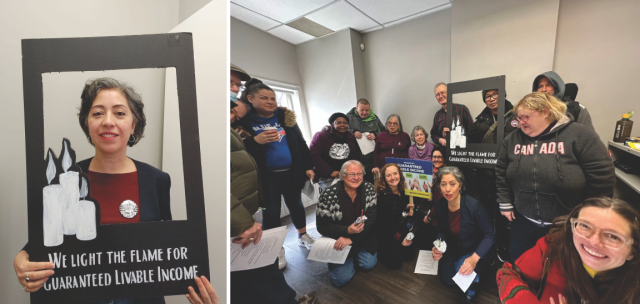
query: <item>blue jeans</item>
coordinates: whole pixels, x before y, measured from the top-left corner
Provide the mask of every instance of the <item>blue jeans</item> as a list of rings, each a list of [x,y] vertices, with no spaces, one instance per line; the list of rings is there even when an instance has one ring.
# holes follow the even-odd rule
[[[277,259],[275,263],[261,268],[242,271],[231,272],[230,277],[230,285],[231,303],[236,303],[240,304],[249,303],[282,304],[296,304],[296,293],[286,282],[283,272],[277,268]]]
[[[301,190],[294,186],[298,182],[294,182],[293,174],[292,170],[277,172],[269,172],[267,180],[261,182],[266,182],[269,190],[268,205],[263,214],[263,230],[274,228],[281,226],[280,213],[281,215],[281,197],[283,197],[286,205],[290,212],[291,219],[297,230],[306,227],[306,215],[304,207],[301,200]]]
[[[330,275],[334,285],[338,287],[344,286],[351,280],[355,273],[354,262],[354,257],[350,257],[346,259],[345,264],[337,264],[327,263],[330,271]],[[355,258],[357,262],[359,267],[366,271],[373,269],[377,262],[377,253],[373,254],[373,255],[365,250],[361,250]]]
[[[474,254],[473,252],[462,256],[454,254],[450,252],[448,255],[445,251],[442,258],[439,263],[439,272],[441,281],[444,285],[451,286],[458,286],[453,280],[453,278],[459,270],[462,265],[467,258]],[[476,265],[474,270],[477,274],[473,282],[467,290],[466,294],[470,296],[474,296],[476,287],[479,282],[479,278],[481,273],[488,264],[485,260],[481,259]]]
[[[541,227],[532,222],[519,213],[513,212],[516,218],[512,221],[511,228],[510,245],[509,250],[510,260],[512,264],[525,252],[535,246],[536,242],[547,234],[550,229],[550,226]]]

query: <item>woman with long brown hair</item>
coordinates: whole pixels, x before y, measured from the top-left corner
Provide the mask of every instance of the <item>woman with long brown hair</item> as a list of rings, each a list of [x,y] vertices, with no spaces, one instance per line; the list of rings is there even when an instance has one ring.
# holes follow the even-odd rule
[[[376,232],[378,236],[379,243],[378,256],[380,262],[386,267],[391,270],[399,269],[402,265],[403,261],[408,261],[412,260],[414,256],[412,247],[411,247],[416,229],[417,216],[413,216],[409,208],[409,197],[403,192],[406,186],[405,178],[402,171],[398,165],[394,163],[388,163],[380,169],[381,177],[376,181],[377,204],[377,213]],[[417,207],[413,212],[418,212]]]
[[[586,303],[590,304],[607,303],[640,303],[640,224],[638,220],[640,215],[632,206],[621,200],[603,197],[588,199],[574,208],[568,216],[559,217],[554,220],[554,226],[546,237],[541,238],[534,247],[523,254],[516,262],[515,266],[507,263],[497,272],[497,282],[502,303]]]

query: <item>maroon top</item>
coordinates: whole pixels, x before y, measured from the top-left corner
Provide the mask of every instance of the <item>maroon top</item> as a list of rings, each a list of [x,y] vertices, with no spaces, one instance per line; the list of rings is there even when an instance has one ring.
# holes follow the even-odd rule
[[[344,205],[343,216],[341,222],[343,224],[349,226],[355,222],[357,217],[361,216],[363,208],[362,208],[360,191],[356,191],[356,198],[352,201],[349,195],[345,189],[343,197]],[[359,252],[362,247],[360,243],[352,243],[351,245],[352,247],[348,255],[348,257],[354,256]],[[367,225],[366,222],[365,220],[365,225]]]
[[[392,135],[386,131],[380,133],[376,139],[376,143],[373,155],[373,168],[382,168],[385,164],[385,157],[402,158],[409,159],[408,151],[411,144],[411,140],[408,134],[404,132],[394,135]]]
[[[140,208],[139,195],[138,172],[119,174],[97,173],[99,172],[89,171],[88,174],[91,184],[91,198],[97,200],[100,206],[100,212],[101,216],[100,221],[101,224],[131,223],[136,223],[140,222]],[[130,200],[136,203],[138,211],[134,218],[129,219],[122,216],[119,210],[120,204],[126,200]]]
[[[453,212],[449,211],[449,223],[452,234],[456,237],[457,241],[461,240],[460,239],[460,209],[461,211],[460,207],[459,209]]]

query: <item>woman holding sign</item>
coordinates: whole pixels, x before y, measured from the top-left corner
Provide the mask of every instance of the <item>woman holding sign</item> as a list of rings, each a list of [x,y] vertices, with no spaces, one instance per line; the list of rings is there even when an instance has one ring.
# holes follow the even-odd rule
[[[411,144],[411,140],[409,136],[403,129],[400,117],[396,114],[392,114],[387,118],[386,125],[387,130],[380,133],[376,140],[376,144],[374,149],[373,162],[373,167],[372,171],[374,175],[380,174],[380,168],[386,164],[385,157],[402,158],[409,158],[408,151]]]
[[[418,210],[410,211],[409,197],[405,195],[404,191],[405,187],[405,179],[402,171],[398,165],[394,163],[388,163],[380,170],[382,178],[377,179],[376,188],[378,207],[377,211],[378,221],[376,228],[380,246],[378,251],[380,262],[391,270],[398,270],[402,265],[403,261],[411,261],[414,256],[414,252],[411,246],[417,230],[416,221],[419,221],[418,217],[412,216],[414,212],[418,212]]]
[[[77,163],[78,167],[89,176],[91,188],[91,197],[99,202],[100,210],[100,224],[130,223],[171,220],[170,197],[171,180],[168,174],[149,165],[127,157],[127,147],[132,147],[140,141],[144,134],[146,122],[141,96],[131,87],[112,78],[99,78],[86,82],[81,97],[81,103],[78,116],[80,126],[87,137],[88,142],[95,147],[95,156]],[[34,292],[40,289],[48,278],[54,274],[52,262],[29,262],[28,243],[14,260],[14,266],[18,279],[26,292]],[[146,303],[164,303],[164,297],[145,299]],[[136,300],[121,300],[117,303],[134,303]]]
[[[472,301],[476,294],[475,289],[479,280],[479,275],[492,262],[496,233],[492,221],[480,203],[472,197],[464,193],[465,187],[465,179],[458,167],[448,166],[439,170],[437,175],[444,198],[439,200],[435,204],[435,214],[430,216],[437,218],[438,224],[438,241],[434,242],[434,245],[444,242],[446,251],[433,247],[432,252],[435,261],[441,261],[439,266],[440,279],[444,285],[455,286],[454,276],[475,276],[471,285],[465,292],[468,300]]]

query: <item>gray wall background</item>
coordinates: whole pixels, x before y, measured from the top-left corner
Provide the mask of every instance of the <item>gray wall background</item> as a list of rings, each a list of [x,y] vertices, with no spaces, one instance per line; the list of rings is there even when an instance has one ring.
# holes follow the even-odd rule
[[[211,101],[216,94],[226,96],[227,59],[226,48],[227,1],[217,0],[208,6],[208,14],[192,22],[189,16],[197,11],[200,15],[205,9],[198,10],[197,6],[204,7],[209,1],[188,0],[132,1],[117,0],[103,1],[50,1],[36,0],[7,3],[0,12],[0,67],[0,89],[3,93],[1,104],[5,117],[0,120],[0,127],[5,130],[5,138],[0,150],[0,245],[0,292],[3,303],[29,303],[29,296],[22,289],[15,276],[12,261],[27,240],[26,175],[25,165],[24,120],[22,85],[21,39],[129,35],[165,33],[179,25],[179,17],[193,25],[182,29],[202,33],[209,44],[216,44],[220,47],[200,46],[208,52],[206,56],[196,50],[196,72],[207,70],[208,75],[198,74],[198,93],[201,111],[216,113]],[[51,101],[61,102],[61,107],[50,107],[51,115],[45,115],[46,131],[46,144],[59,153],[62,133],[68,133],[80,159],[93,155],[93,148],[86,141],[75,116],[83,83],[87,78],[107,74],[125,78],[147,98],[147,117],[150,122],[145,132],[147,137],[137,146],[128,150],[130,156],[172,172],[172,203],[179,205],[181,193],[180,178],[181,164],[172,168],[163,164],[164,128],[171,128],[163,123],[165,95],[165,69],[150,70],[79,73],[44,74],[43,84],[45,91],[45,107]],[[226,151],[215,150],[211,142],[225,141],[225,132],[211,134],[214,127],[225,128],[226,120],[224,126],[207,121],[207,117],[201,117],[201,134],[210,135],[201,142],[204,181],[221,187],[205,187],[209,235],[211,269],[214,275],[226,267],[226,203],[225,178],[214,178],[225,163],[211,163],[213,159],[226,160]],[[221,274],[212,281],[221,296],[226,296],[226,274]],[[167,297],[168,303],[186,303],[184,296]],[[198,29],[209,25],[208,33]],[[179,220],[181,212],[173,211]],[[205,81],[212,81],[220,85],[211,85]],[[200,41],[196,38],[196,48]],[[210,87],[201,92],[202,87]],[[202,69],[200,63],[206,64]]]

